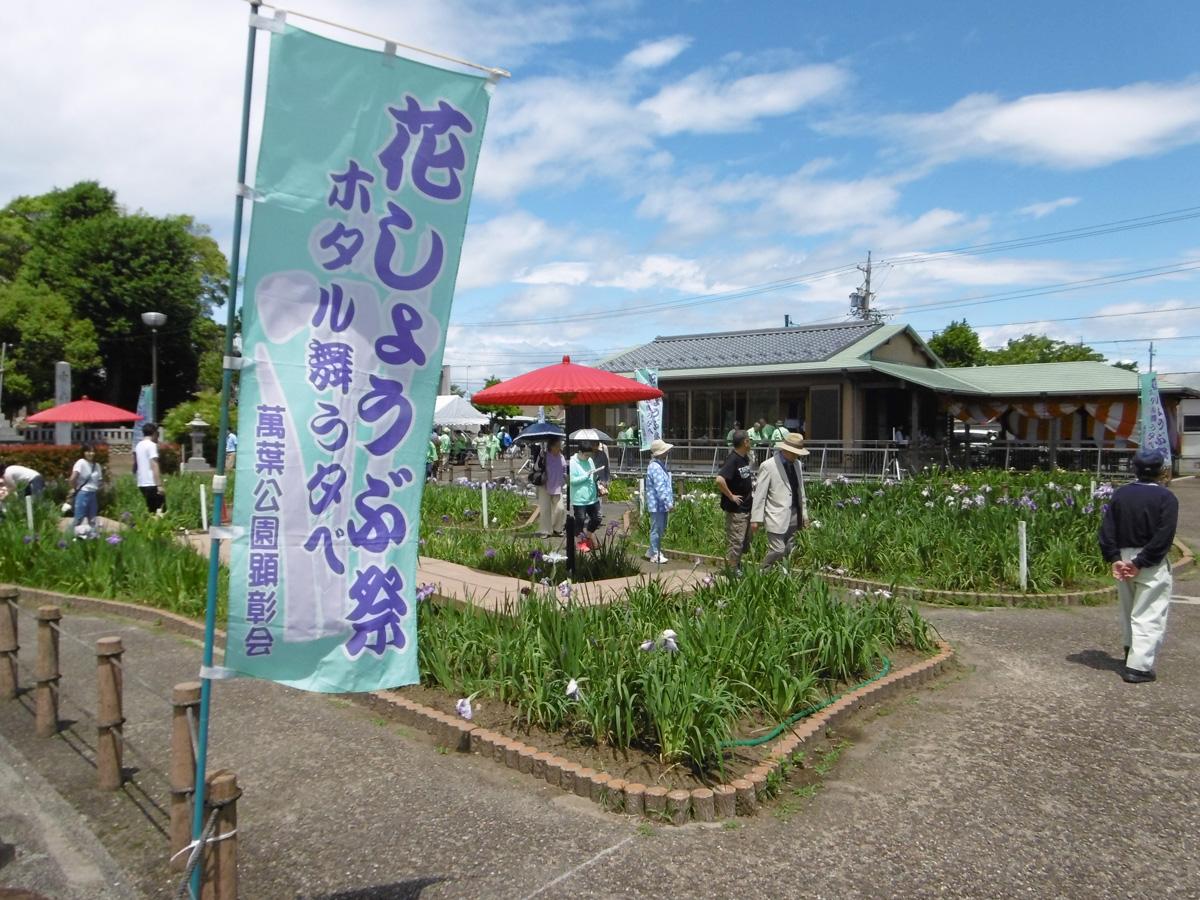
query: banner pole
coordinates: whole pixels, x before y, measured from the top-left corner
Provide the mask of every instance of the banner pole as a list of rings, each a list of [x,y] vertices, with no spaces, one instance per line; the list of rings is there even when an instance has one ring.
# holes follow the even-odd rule
[[[238,277],[239,273],[244,197],[240,187],[245,184],[249,125],[257,31],[253,18],[259,13],[260,3],[251,1],[251,21],[248,28],[237,176],[238,192],[236,196],[231,249],[221,399],[216,457],[216,476],[213,489],[213,514],[210,522],[218,525],[223,518],[226,442],[230,421],[229,409],[232,387],[234,334]],[[220,559],[220,541],[213,537],[210,541],[206,602],[203,664],[196,755],[196,775],[194,784],[192,836],[193,842],[201,840],[205,816],[204,807],[209,715],[211,700],[211,679],[206,675],[213,665],[216,609]],[[189,891],[193,898],[200,898],[202,865],[194,867]]]

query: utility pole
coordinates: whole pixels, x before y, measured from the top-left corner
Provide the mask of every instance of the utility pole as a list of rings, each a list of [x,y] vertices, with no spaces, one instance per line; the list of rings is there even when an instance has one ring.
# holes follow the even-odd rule
[[[1149,344],[1149,370],[1147,371],[1154,372],[1154,345],[1152,340]]]
[[[871,302],[875,295],[871,290],[871,278],[872,272],[871,253],[869,250],[866,265],[860,265],[856,267],[864,276],[864,284],[849,295],[851,302],[851,317],[871,322],[878,323],[882,321],[882,315],[871,309]]]
[[[7,343],[0,343],[0,417],[3,417],[2,406],[3,386],[5,369],[6,357]]]

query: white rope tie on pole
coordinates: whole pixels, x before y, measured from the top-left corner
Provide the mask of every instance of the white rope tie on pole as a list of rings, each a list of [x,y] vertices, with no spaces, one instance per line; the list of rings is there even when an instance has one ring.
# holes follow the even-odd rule
[[[277,7],[264,3],[255,5],[275,9],[275,19],[282,21],[279,17],[290,15],[329,26],[383,42],[385,46],[390,45],[454,63],[488,73],[494,79],[511,77],[511,73],[505,69],[477,64],[464,59],[408,44],[388,37],[349,26],[295,10]],[[262,27],[272,31],[276,30],[273,20],[265,19],[271,25],[260,25],[252,19],[256,27]],[[256,17],[262,20],[266,17]]]

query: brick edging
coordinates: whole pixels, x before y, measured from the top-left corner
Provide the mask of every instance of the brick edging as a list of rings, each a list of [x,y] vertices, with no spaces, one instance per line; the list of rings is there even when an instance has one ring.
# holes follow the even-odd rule
[[[769,781],[782,767],[803,757],[808,741],[824,729],[839,724],[856,711],[888,698],[904,687],[919,685],[941,673],[954,656],[954,650],[943,640],[937,654],[852,691],[768,743],[768,755],[744,777],[706,788],[672,790],[630,782],[570,761],[494,731],[431,708],[391,690],[368,693],[371,703],[394,713],[401,723],[425,730],[448,749],[479,754],[511,769],[613,810],[681,826],[691,820],[708,822],[753,814],[770,795]]]
[[[681,824],[689,820],[710,821],[754,813],[768,791],[768,778],[786,762],[803,756],[806,741],[825,728],[838,724],[854,711],[888,698],[902,688],[922,683],[938,675],[955,655],[950,645],[942,640],[937,654],[841,696],[837,701],[768,743],[769,753],[746,777],[712,787],[670,791],[623,780],[579,765],[516,740],[423,705],[390,690],[345,695],[366,705],[382,707],[397,715],[400,722],[420,728],[451,749],[461,752],[478,752],[514,770],[588,798],[605,808]],[[163,627],[168,631],[202,640],[204,625],[182,615],[138,604],[69,594],[14,584],[22,601],[49,603],[115,615]],[[216,646],[224,646],[225,631],[216,629]]]

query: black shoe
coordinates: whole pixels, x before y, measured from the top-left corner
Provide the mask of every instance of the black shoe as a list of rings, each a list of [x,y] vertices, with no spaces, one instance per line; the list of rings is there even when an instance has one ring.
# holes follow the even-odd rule
[[[1142,671],[1125,667],[1122,672],[1122,677],[1125,682],[1130,683],[1144,683],[1153,682],[1157,679],[1154,671]]]

